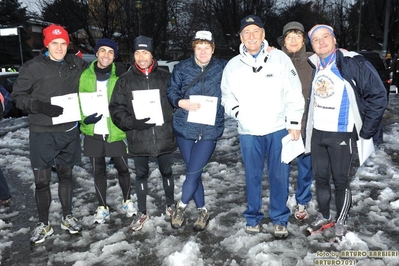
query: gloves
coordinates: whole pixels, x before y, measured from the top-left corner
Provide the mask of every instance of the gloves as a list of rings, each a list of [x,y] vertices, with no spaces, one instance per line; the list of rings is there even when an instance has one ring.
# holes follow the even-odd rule
[[[133,129],[139,130],[140,131],[151,128],[152,127],[156,125],[154,123],[150,123],[152,124],[145,123],[151,119],[149,118],[146,118],[142,119],[134,119],[133,125]]]
[[[53,105],[50,103],[48,103],[40,101],[36,101],[35,104],[36,109],[38,113],[42,113],[48,116],[53,117],[57,117],[62,114],[63,114],[63,107],[57,106],[58,105]]]
[[[90,115],[85,118],[83,122],[85,122],[83,123],[87,125],[90,124],[94,124],[98,122],[102,118],[103,114],[102,114],[98,116],[97,117],[97,113],[93,113],[95,114]]]

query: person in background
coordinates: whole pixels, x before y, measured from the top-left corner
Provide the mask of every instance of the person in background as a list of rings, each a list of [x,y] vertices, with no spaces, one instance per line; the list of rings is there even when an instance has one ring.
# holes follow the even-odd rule
[[[308,57],[314,53],[306,52],[306,44],[308,44],[308,38],[301,23],[293,21],[286,24],[283,28],[283,35],[277,38],[277,42],[281,47],[283,52],[284,52],[290,57],[292,62],[294,65],[300,79],[302,87],[302,93],[305,100],[305,107],[307,106],[310,89],[310,85],[312,77],[312,68],[308,62]],[[296,192],[295,195],[296,205],[294,213],[294,217],[299,220],[303,220],[309,217],[308,213],[306,209],[307,204],[312,198],[311,188],[312,182],[312,177],[311,158],[310,154],[305,154],[305,153],[297,157],[297,163],[298,171]],[[301,136],[304,142],[305,135],[306,113],[303,114],[301,125],[302,125],[301,132]]]
[[[7,182],[2,170],[0,168],[0,207],[7,207],[11,205],[12,203],[12,199]],[[6,89],[0,85],[0,121],[7,113],[7,102],[12,102],[11,97]]]
[[[186,165],[186,178],[183,184],[181,198],[176,205],[176,211],[171,220],[171,226],[176,229],[182,227],[186,219],[185,214],[186,208],[192,198],[198,210],[198,216],[194,224],[194,230],[200,231],[205,229],[209,221],[209,212],[205,205],[204,187],[201,177],[203,171],[214,151],[218,138],[222,136],[224,128],[224,109],[221,105],[221,90],[220,85],[223,70],[226,64],[226,60],[218,59],[212,56],[215,50],[215,41],[210,31],[197,31],[192,41],[192,46],[194,53],[190,58],[182,61],[175,66],[170,80],[168,86],[168,97],[170,102],[176,109],[173,119],[173,128],[181,154]],[[203,108],[210,108],[206,106],[202,107],[199,101],[191,98],[196,96],[206,96],[209,101],[213,102],[214,112],[211,117],[212,123],[206,123],[199,121],[189,121],[190,113],[199,111]]]
[[[319,232],[327,228],[333,227],[335,222],[335,237],[343,237],[347,230],[346,222],[352,202],[352,196],[350,188],[350,171],[357,140],[370,140],[377,131],[387,104],[387,95],[386,90],[375,68],[362,56],[357,53],[337,48],[335,33],[331,26],[323,24],[317,24],[309,30],[308,35],[315,54],[309,58],[313,68],[313,76],[307,118],[305,150],[312,153],[312,162],[313,176],[316,182],[316,195],[319,213],[308,229],[309,233]],[[336,215],[335,220],[330,213],[331,188],[330,181],[330,175],[335,187],[335,195]]]
[[[138,214],[133,216],[131,227],[132,231],[140,230],[145,222],[149,217],[147,210],[146,200],[148,188],[149,166],[149,158],[154,156],[157,161],[159,169],[162,176],[166,202],[166,206],[165,211],[167,216],[173,215],[174,209],[174,179],[172,173],[173,158],[171,154],[177,147],[175,139],[172,131],[172,125],[173,107],[169,104],[166,93],[167,83],[170,76],[169,72],[158,67],[156,60],[153,58],[154,48],[153,40],[145,36],[138,36],[134,41],[134,64],[128,72],[118,79],[109,106],[110,113],[114,124],[122,130],[126,132],[129,150],[129,154],[133,156],[136,173],[135,186],[138,204]],[[159,111],[152,117],[148,117],[154,110]],[[147,106],[153,106],[148,109],[144,109],[143,104]],[[147,117],[140,117],[143,111]]]
[[[14,84],[12,96],[17,108],[27,112],[29,120],[29,130],[30,158],[35,180],[35,196],[39,217],[39,221],[34,230],[30,242],[34,244],[42,242],[54,232],[49,221],[49,211],[51,200],[50,182],[51,178],[51,167],[55,159],[56,163],[56,170],[59,182],[58,193],[62,208],[62,215],[61,228],[75,234],[81,231],[82,227],[72,213],[72,173],[73,167],[81,162],[80,134],[78,124],[79,118],[72,116],[69,112],[65,114],[65,122],[57,122],[57,118],[64,113],[63,107],[50,103],[56,95],[67,99],[76,99],[76,111],[79,112],[77,95],[80,75],[89,64],[74,54],[67,54],[67,49],[70,42],[68,32],[61,26],[52,24],[43,30],[44,40],[44,48],[39,55],[22,65],[19,71],[19,76]]]
[[[231,59],[224,70],[221,86],[222,90],[222,102],[228,115],[237,121],[242,157],[245,169],[247,208],[243,213],[246,220],[245,232],[250,233],[259,233],[261,228],[260,224],[265,215],[261,212],[262,200],[262,182],[266,156],[270,195],[269,215],[273,225],[275,238],[287,238],[289,233],[287,227],[290,211],[286,205],[289,194],[289,178],[290,166],[282,162],[281,158],[283,137],[289,135],[292,141],[298,141],[300,137],[301,121],[304,110],[304,100],[302,94],[301,83],[296,70],[289,57],[283,52],[277,49],[271,49],[265,37],[265,32],[261,18],[250,14],[241,20],[240,35],[241,42],[240,49],[240,54]]]
[[[131,184],[128,163],[127,148],[124,141],[126,137],[126,133],[114,125],[109,115],[108,107],[114,87],[118,78],[116,74],[116,66],[113,61],[118,55],[118,49],[116,44],[113,40],[104,38],[97,41],[94,50],[97,59],[90,64],[90,67],[83,72],[80,78],[79,91],[80,104],[82,113],[82,120],[80,124],[80,128],[81,132],[84,136],[83,145],[83,154],[89,157],[93,168],[96,197],[98,202],[98,207],[94,216],[93,222],[101,224],[106,222],[110,217],[109,208],[106,201],[107,181],[107,171],[105,157],[111,157],[114,165],[118,173],[119,184],[122,190],[123,198],[121,206],[123,211],[127,217],[132,217],[137,212],[131,199]],[[89,95],[96,95],[92,98],[83,98]],[[95,113],[86,113],[82,110],[88,110]],[[100,99],[103,101],[94,101],[90,99]]]

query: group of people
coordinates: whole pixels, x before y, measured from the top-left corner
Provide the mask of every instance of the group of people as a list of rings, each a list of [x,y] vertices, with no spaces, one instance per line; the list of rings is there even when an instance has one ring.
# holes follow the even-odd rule
[[[204,187],[201,176],[215,149],[217,140],[223,134],[225,113],[237,121],[241,152],[245,170],[247,207],[243,214],[246,220],[245,231],[249,233],[260,233],[262,226],[262,188],[263,172],[266,161],[270,193],[269,215],[276,238],[288,238],[288,220],[292,210],[288,208],[290,164],[282,161],[283,138],[289,136],[290,141],[303,142],[305,152],[297,157],[298,171],[294,217],[301,220],[308,219],[307,205],[312,197],[311,191],[312,179],[316,181],[316,195],[319,213],[308,229],[312,233],[335,226],[335,234],[342,237],[346,231],[346,221],[351,204],[350,171],[357,140],[370,140],[375,134],[387,104],[385,89],[373,67],[360,55],[337,48],[333,27],[322,24],[315,25],[306,35],[303,25],[298,22],[291,22],[284,26],[282,35],[277,41],[282,50],[271,47],[266,39],[262,21],[258,16],[250,15],[240,20],[240,53],[229,61],[213,57],[215,50],[215,41],[211,31],[196,31],[192,41],[193,55],[175,66],[172,74],[158,67],[154,54],[154,44],[151,38],[139,35],[134,41],[134,64],[127,72],[119,70],[114,62],[118,55],[117,45],[111,39],[99,39],[93,49],[98,59],[89,64],[73,54],[67,54],[69,39],[66,29],[53,24],[43,30],[45,48],[41,54],[23,65],[14,86],[13,97],[17,107],[29,113],[30,147],[30,158],[35,180],[35,197],[40,218],[32,234],[31,243],[41,243],[54,232],[49,221],[51,167],[55,163],[59,184],[58,193],[62,208],[61,228],[72,234],[79,233],[83,227],[72,213],[72,169],[81,159],[81,144],[79,135],[83,134],[83,154],[90,158],[98,206],[92,222],[102,224],[111,218],[106,199],[107,184],[106,157],[111,157],[117,170],[123,197],[120,208],[132,221],[130,226],[132,231],[140,230],[149,218],[146,206],[150,157],[156,159],[162,178],[165,195],[165,215],[169,216],[172,228],[179,229],[186,223],[186,209],[192,199],[199,213],[192,228],[198,231],[204,230],[209,222],[210,214],[205,202]],[[175,203],[172,153],[178,148],[186,165],[186,174],[180,199]],[[128,155],[133,158],[135,166],[135,192],[137,196],[137,210],[132,200]],[[332,218],[330,212],[331,189],[330,184],[331,176],[335,186],[336,217]],[[306,45],[310,40],[314,53],[306,52]],[[72,107],[79,109],[75,115]]]

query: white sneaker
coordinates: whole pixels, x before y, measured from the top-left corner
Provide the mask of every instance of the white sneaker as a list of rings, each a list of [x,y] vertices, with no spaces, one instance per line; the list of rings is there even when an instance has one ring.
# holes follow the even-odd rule
[[[130,225],[131,228],[130,229],[131,232],[137,231],[142,229],[143,225],[144,224],[147,219],[148,221],[148,216],[140,212],[139,212],[135,215],[134,215],[133,219]]]
[[[165,213],[166,216],[171,217],[174,215],[175,210],[175,206],[173,205],[169,206],[166,206]]]
[[[100,206],[96,209],[96,214],[95,212],[93,223],[103,224],[104,223],[110,218],[109,209],[108,207]]]
[[[134,205],[131,199],[129,199],[124,202],[123,201],[123,206],[122,208],[126,214],[126,217],[132,217],[132,216],[137,214],[137,210],[134,207]]]
[[[81,232],[83,228],[82,226],[75,217],[71,214],[70,214],[61,220],[61,229],[66,230],[68,230],[70,234],[76,234]]]
[[[300,220],[304,220],[308,218],[309,216],[305,205],[298,204],[296,207],[294,215],[296,219]]]

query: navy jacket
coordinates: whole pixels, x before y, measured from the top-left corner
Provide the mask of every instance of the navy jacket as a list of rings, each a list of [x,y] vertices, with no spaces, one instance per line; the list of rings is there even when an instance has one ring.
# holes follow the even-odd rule
[[[196,140],[200,139],[207,140],[215,140],[223,134],[224,126],[224,108],[221,104],[221,81],[223,70],[228,61],[222,59],[212,58],[208,65],[204,68],[209,70],[186,91],[189,84],[202,72],[202,68],[195,62],[194,55],[190,58],[182,61],[174,67],[168,86],[167,93],[170,103],[176,108],[174,113],[173,122],[173,128],[175,135],[187,139]],[[213,96],[218,98],[217,112],[214,126],[188,122],[188,111],[187,111],[177,106],[180,99],[189,99],[190,95],[196,95]]]
[[[336,52],[336,63],[340,73],[346,82],[348,82],[353,90],[355,99],[351,104],[353,113],[358,114],[354,116],[357,135],[365,139],[371,139],[376,133],[388,103],[386,90],[375,68],[362,56],[354,52],[349,52],[339,48]],[[310,152],[310,144],[312,125],[311,119],[313,110],[312,101],[312,95],[310,95],[307,124],[306,125],[306,152]],[[314,55],[308,59],[314,68],[315,68],[314,60],[318,57]],[[316,69],[314,69],[314,76]]]

